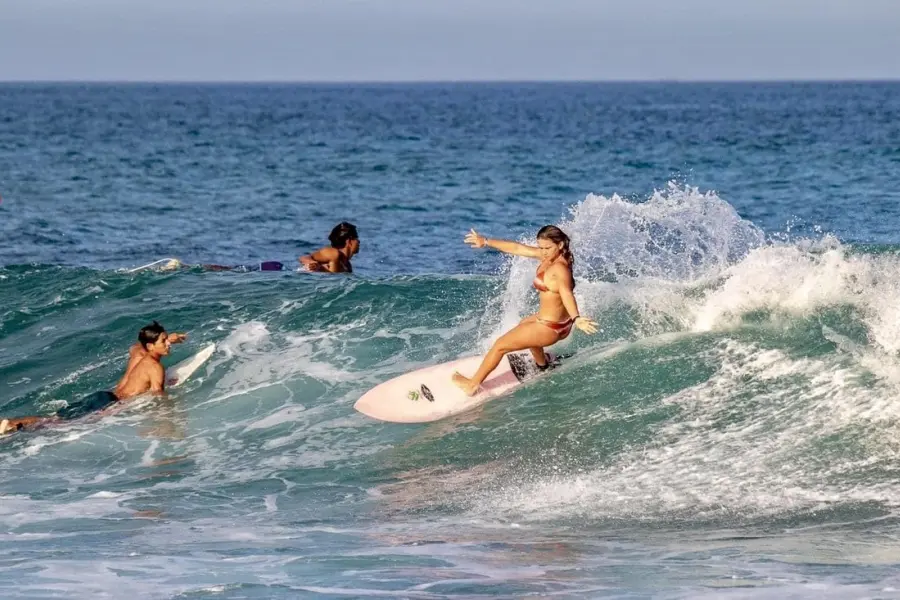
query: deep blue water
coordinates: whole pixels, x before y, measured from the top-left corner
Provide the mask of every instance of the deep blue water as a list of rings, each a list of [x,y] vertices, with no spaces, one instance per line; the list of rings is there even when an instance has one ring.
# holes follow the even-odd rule
[[[486,227],[494,234],[514,236],[560,216],[589,192],[641,200],[673,179],[717,193],[747,219],[768,232],[780,232],[796,221],[807,228],[818,226],[851,242],[896,243],[894,223],[899,195],[896,172],[900,161],[900,84],[570,84],[374,86],[0,85],[0,193],[3,197],[3,262],[64,264],[114,268],[171,254],[194,262],[295,260],[298,253],[322,242],[333,223],[347,217],[358,224],[368,242],[359,262],[369,274],[468,272],[472,267],[471,255],[457,237],[471,225]]]
[[[0,415],[44,414],[116,380],[136,330],[153,318],[191,336],[174,360],[213,340],[220,346],[207,368],[167,400],[142,401],[120,414],[2,440],[0,451],[0,565],[6,597],[274,598],[387,596],[392,597],[826,598],[897,597],[897,475],[900,374],[900,234],[900,83],[740,84],[652,84],[240,85],[0,85]],[[479,351],[534,307],[533,264],[467,248],[461,239],[471,226],[491,236],[527,240],[545,223],[558,223],[574,237],[579,304],[603,326],[593,339],[576,334],[562,345],[576,356],[555,373],[456,420],[416,426],[379,424],[352,411],[353,402],[367,389],[405,371]],[[341,219],[358,225],[363,243],[351,278],[280,272],[124,271],[168,256],[195,263],[246,264],[276,259],[292,267],[299,255],[326,243],[327,232]]]

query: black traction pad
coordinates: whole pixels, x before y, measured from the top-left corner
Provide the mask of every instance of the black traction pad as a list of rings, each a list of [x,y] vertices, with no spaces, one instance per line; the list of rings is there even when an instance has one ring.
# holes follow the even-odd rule
[[[522,382],[536,375],[547,371],[557,367],[563,358],[567,358],[572,355],[559,356],[555,357],[543,368],[537,366],[529,354],[519,353],[510,353],[507,356],[512,371],[518,381]]]

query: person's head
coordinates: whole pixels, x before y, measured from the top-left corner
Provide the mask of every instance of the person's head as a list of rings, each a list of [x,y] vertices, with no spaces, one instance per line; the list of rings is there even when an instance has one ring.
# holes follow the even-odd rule
[[[346,248],[350,257],[358,252],[360,243],[357,230],[354,224],[346,222],[342,222],[333,228],[328,238],[332,246],[337,249],[342,250]]]
[[[164,356],[168,355],[170,346],[168,340],[168,336],[163,326],[154,320],[152,323],[142,328],[138,335],[138,340],[141,345],[148,353],[152,353],[158,356]]]
[[[561,255],[565,258],[570,267],[573,266],[574,258],[570,249],[570,239],[562,230],[553,225],[546,225],[540,229],[536,237],[541,253],[541,259],[552,261],[555,260]]]

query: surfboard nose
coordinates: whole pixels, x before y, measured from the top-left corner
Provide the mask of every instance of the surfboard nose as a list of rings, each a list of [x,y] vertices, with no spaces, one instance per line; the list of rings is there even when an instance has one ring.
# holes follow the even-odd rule
[[[372,413],[372,404],[371,399],[367,398],[368,394],[364,395],[356,401],[353,407],[355,410],[365,415],[373,418],[377,418]]]

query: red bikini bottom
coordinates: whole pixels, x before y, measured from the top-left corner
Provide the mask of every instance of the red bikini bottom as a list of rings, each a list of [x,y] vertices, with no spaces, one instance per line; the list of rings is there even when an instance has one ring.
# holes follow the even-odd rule
[[[555,321],[549,321],[538,317],[535,321],[545,326],[558,333],[560,340],[565,339],[571,332],[574,323],[574,319],[569,319],[557,322]]]

